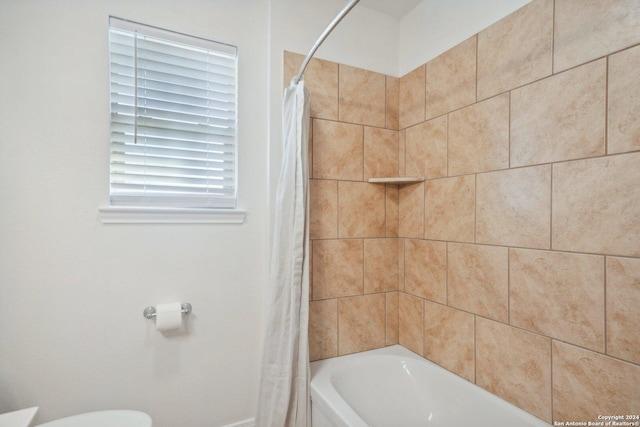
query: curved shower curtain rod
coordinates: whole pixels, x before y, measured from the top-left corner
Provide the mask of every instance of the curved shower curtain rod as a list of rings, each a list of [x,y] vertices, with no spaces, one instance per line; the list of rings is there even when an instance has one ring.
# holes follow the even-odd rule
[[[294,79],[294,83],[298,84],[309,62],[319,47],[338,24],[360,0],[351,0],[336,16],[330,23],[315,43],[305,58],[298,73]]]

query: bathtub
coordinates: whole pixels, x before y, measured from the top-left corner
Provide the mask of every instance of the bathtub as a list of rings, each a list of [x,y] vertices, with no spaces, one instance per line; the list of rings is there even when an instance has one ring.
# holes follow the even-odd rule
[[[311,381],[312,423],[313,427],[482,427],[527,427],[550,426],[541,420],[473,384],[400,346],[399,345],[318,361],[311,363]]]

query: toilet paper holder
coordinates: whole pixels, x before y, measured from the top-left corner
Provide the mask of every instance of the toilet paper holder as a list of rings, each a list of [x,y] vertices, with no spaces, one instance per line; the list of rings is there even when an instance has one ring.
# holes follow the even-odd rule
[[[144,317],[148,319],[152,319],[156,317],[156,308],[152,306],[149,306],[144,309],[143,313]],[[182,303],[181,307],[181,311],[183,315],[187,315],[188,314],[192,311],[192,307],[190,303]]]

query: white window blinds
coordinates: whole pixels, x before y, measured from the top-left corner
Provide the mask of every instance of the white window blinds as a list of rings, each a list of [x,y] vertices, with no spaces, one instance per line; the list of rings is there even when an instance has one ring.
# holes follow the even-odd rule
[[[236,208],[236,195],[237,47],[231,46],[110,17],[111,136],[110,141],[110,202],[112,206],[176,207],[209,208]]]

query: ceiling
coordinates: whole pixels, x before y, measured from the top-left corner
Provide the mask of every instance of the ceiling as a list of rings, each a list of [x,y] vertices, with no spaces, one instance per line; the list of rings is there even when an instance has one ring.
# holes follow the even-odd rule
[[[423,0],[361,0],[359,5],[399,18],[403,17],[419,4]]]

